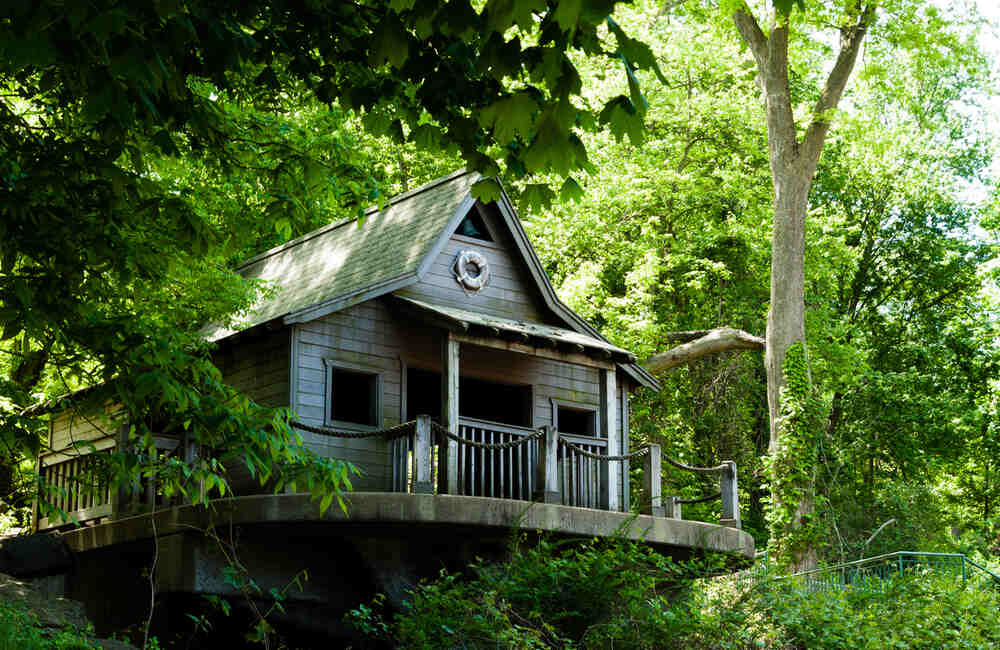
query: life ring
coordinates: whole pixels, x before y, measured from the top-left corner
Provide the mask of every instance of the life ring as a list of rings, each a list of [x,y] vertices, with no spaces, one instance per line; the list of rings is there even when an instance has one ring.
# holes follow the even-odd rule
[[[457,282],[468,291],[477,292],[486,287],[489,281],[490,275],[488,262],[484,255],[474,250],[464,250],[459,252],[454,263],[453,268]]]

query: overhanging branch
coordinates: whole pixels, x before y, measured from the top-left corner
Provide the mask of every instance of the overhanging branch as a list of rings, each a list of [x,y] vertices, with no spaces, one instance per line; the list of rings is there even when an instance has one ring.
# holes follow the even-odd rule
[[[765,339],[727,326],[710,330],[701,330],[669,333],[666,337],[668,341],[689,341],[681,345],[655,355],[643,363],[645,369],[654,374],[666,371],[702,357],[723,352],[748,349],[763,350],[765,346]]]

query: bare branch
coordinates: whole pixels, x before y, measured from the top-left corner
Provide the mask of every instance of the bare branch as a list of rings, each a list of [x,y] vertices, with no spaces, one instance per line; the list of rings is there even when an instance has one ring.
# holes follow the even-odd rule
[[[840,49],[836,62],[827,79],[826,83],[814,108],[812,120],[803,139],[804,161],[811,166],[817,162],[830,125],[830,112],[836,108],[855,65],[860,48],[869,27],[875,16],[875,4],[871,1],[860,12],[856,23],[841,28]]]
[[[668,340],[689,340],[686,343],[655,355],[642,364],[651,373],[659,373],[708,355],[735,350],[753,349],[762,350],[765,346],[765,340],[741,330],[726,327],[706,331],[674,332],[668,335]]]

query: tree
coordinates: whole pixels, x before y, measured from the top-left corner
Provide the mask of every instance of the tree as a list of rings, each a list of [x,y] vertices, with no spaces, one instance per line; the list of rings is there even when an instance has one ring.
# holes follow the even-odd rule
[[[17,391],[5,390],[0,426],[7,441],[33,440],[35,423],[19,413],[44,385],[59,393],[83,384],[94,386],[85,400],[74,395],[63,404],[96,409],[111,399],[127,408],[133,441],[146,449],[138,463],[119,457],[118,474],[167,471],[179,489],[195,490],[198,501],[226,490],[224,476],[208,461],[187,474],[177,467],[157,469],[149,422],[188,430],[205,446],[227,448],[264,480],[278,475],[273,485],[297,484],[331,498],[342,488],[348,467],[307,454],[288,425],[288,413],[260,408],[223,386],[197,333],[201,323],[226,320],[251,303],[258,287],[244,285],[227,265],[240,252],[269,240],[268,228],[245,228],[245,212],[211,209],[235,169],[252,187],[238,189],[269,196],[246,204],[283,240],[310,226],[310,214],[333,202],[352,214],[386,198],[376,178],[335,140],[324,151],[307,147],[285,128],[289,107],[306,98],[359,115],[367,130],[429,149],[456,153],[487,177],[475,190],[485,199],[496,195],[500,166],[516,179],[547,170],[565,176],[589,164],[578,131],[603,128],[639,139],[644,109],[634,72],[657,67],[647,47],[627,36],[610,17],[616,3],[599,0],[527,3],[412,0],[301,3],[276,0],[207,3],[196,0],[154,2],[100,0],[92,3],[9,2],[0,11],[0,333],[6,352],[18,358]],[[630,90],[594,107],[581,98],[580,76],[569,53],[610,57],[624,64]],[[531,184],[523,198],[541,203],[555,195],[547,184]],[[578,193],[576,181],[565,178],[562,194]]]

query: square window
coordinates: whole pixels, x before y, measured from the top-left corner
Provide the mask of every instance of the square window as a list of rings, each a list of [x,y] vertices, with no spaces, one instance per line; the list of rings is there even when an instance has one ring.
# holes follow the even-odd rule
[[[332,424],[343,423],[375,428],[380,424],[379,411],[379,374],[370,372],[328,365],[328,419]]]
[[[597,412],[591,409],[577,408],[559,404],[557,410],[555,426],[560,432],[591,437],[597,437]]]

